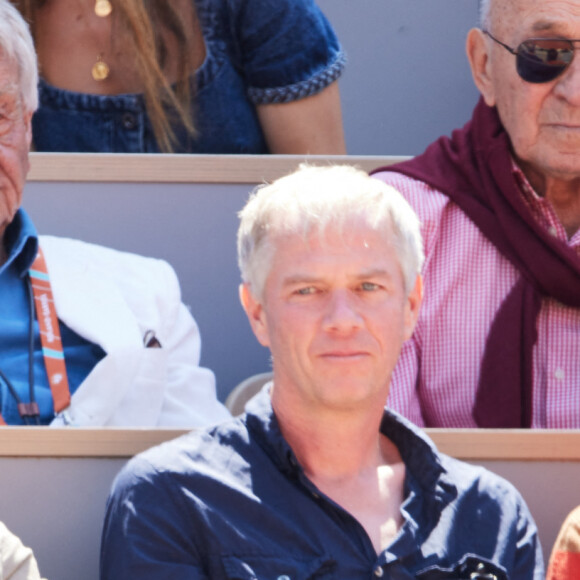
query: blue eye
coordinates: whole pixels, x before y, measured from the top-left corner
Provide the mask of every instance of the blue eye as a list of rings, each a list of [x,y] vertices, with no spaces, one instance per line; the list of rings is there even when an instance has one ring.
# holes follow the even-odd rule
[[[361,289],[365,291],[374,291],[378,289],[379,289],[379,285],[374,283],[368,282],[363,282],[361,285]]]
[[[297,294],[302,295],[309,295],[315,293],[316,289],[313,287],[304,287],[306,288],[301,288],[296,291]]]

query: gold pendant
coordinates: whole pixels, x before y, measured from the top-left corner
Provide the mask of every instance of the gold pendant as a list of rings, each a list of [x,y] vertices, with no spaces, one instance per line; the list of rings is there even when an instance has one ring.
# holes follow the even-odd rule
[[[93,65],[92,70],[92,76],[95,81],[102,81],[108,78],[110,71],[109,67],[102,59],[102,55],[97,56],[97,62]]]
[[[110,0],[96,0],[94,8],[95,14],[100,17],[108,17],[111,13],[113,8]]]

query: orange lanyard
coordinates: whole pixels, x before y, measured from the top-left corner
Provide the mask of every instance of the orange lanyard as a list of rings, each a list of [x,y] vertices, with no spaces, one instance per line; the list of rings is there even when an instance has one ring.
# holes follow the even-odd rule
[[[55,413],[59,413],[69,406],[71,398],[58,320],[46,263],[40,246],[37,255],[29,271],[35,306],[35,311],[39,326],[43,357],[53,400]],[[38,408],[36,403],[22,404],[24,408],[34,405]],[[5,425],[5,423],[0,414],[0,425]]]
[[[65,363],[64,353],[60,334],[59,325],[46,263],[40,246],[37,255],[29,271],[33,291],[36,313],[39,325],[43,356],[53,400],[55,413],[59,413],[69,406],[71,398]]]

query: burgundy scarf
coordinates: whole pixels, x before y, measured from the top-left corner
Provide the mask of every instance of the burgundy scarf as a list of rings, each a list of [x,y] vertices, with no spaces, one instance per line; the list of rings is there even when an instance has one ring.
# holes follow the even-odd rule
[[[474,419],[479,427],[530,427],[532,416],[532,350],[537,338],[536,321],[543,297],[551,297],[570,307],[580,308],[580,259],[567,245],[548,233],[534,218],[525,204],[512,170],[509,138],[500,121],[495,108],[489,108],[481,98],[471,119],[462,129],[454,131],[451,138],[442,137],[428,147],[423,154],[403,163],[378,169],[374,171],[394,171],[422,181],[446,195],[461,209],[503,256],[517,268],[521,277],[500,306],[487,337],[474,409]]]

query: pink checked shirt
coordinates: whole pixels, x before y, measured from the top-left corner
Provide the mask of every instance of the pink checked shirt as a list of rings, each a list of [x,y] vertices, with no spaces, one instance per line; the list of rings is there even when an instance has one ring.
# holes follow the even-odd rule
[[[424,267],[424,303],[414,335],[404,346],[392,379],[388,405],[421,426],[438,427],[476,427],[472,412],[486,337],[499,307],[519,277],[519,273],[495,248],[457,206],[444,195],[423,183],[397,173],[383,172],[375,175],[401,192],[413,207],[421,220],[426,259]],[[534,393],[532,428],[580,428],[580,310],[567,307],[553,299],[544,299],[538,319],[538,339],[533,352]],[[549,232],[563,240],[580,255],[580,230],[569,240],[550,204],[535,193],[515,163],[512,168],[521,186],[522,195],[535,217]]]

